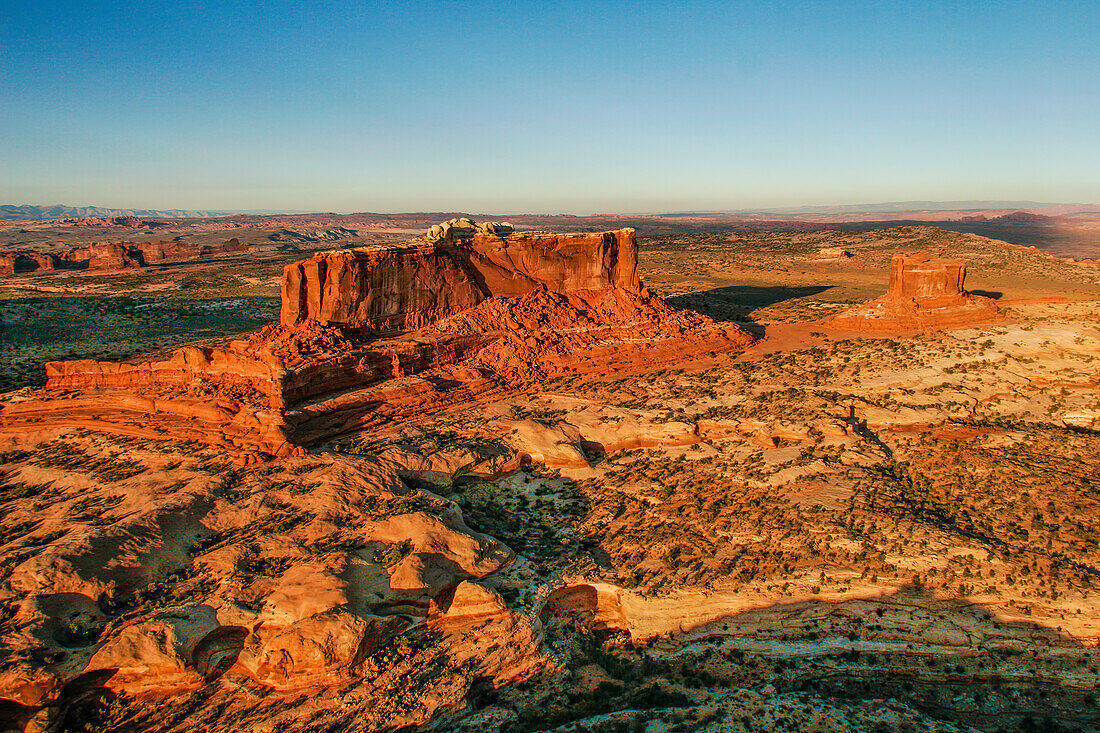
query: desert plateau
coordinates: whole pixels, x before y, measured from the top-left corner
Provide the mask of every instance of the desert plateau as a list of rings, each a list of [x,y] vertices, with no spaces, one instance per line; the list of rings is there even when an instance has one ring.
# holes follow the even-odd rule
[[[448,2],[39,1],[7,4],[0,19],[0,733],[1100,733],[1100,3],[819,0],[815,2]]]
[[[286,248],[237,229],[211,233],[247,249],[111,272],[109,299],[134,297],[122,360],[52,360],[0,398],[2,537],[0,712],[11,730],[619,731],[910,730],[974,731],[1093,730],[1100,724],[1096,458],[1100,451],[1100,268],[1017,245],[923,225],[866,230],[686,232],[640,236],[632,228],[586,233],[518,231],[516,225],[456,218],[409,238],[319,224],[316,232],[344,232]],[[55,309],[103,299],[104,273],[61,267],[6,275],[7,312],[33,287],[37,308],[23,311],[28,334],[39,332]],[[205,318],[223,333],[200,340],[178,319],[172,336],[191,339],[178,348],[143,349],[142,292],[172,310],[215,301],[240,320],[268,298],[267,324]]]

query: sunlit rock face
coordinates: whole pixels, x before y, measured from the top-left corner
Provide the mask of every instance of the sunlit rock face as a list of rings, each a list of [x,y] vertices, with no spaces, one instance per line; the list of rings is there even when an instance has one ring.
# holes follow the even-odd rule
[[[478,225],[463,218],[433,227],[424,237],[400,245],[371,247],[326,253],[286,266],[283,276],[281,322],[289,326],[309,321],[360,327],[378,331],[417,329],[469,308],[491,297],[518,297],[543,290],[562,293],[613,288],[638,289],[636,232],[629,228],[611,232],[566,234],[538,232],[514,233],[508,224],[490,223]]]
[[[302,453],[304,447],[402,416],[420,415],[520,385],[567,375],[640,367],[744,348],[754,339],[736,324],[717,324],[696,312],[675,310],[641,284],[637,272],[637,248],[634,229],[589,233],[515,232],[509,224],[458,219],[434,226],[424,235],[403,244],[331,251],[286,266],[282,283],[281,322],[218,346],[191,346],[178,349],[164,359],[127,363],[84,360],[46,363],[46,391],[38,397],[0,406],[0,433],[21,431],[25,425],[94,425],[146,438],[169,436],[220,446],[246,461]]]

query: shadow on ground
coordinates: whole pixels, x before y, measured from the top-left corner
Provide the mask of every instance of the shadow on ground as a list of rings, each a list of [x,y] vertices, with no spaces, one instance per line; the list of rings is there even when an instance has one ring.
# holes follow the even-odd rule
[[[665,300],[673,307],[694,311],[720,322],[737,321],[751,325],[755,322],[748,316],[754,310],[786,301],[816,295],[832,288],[829,286],[746,286],[736,285],[716,288],[711,290],[670,297]]]

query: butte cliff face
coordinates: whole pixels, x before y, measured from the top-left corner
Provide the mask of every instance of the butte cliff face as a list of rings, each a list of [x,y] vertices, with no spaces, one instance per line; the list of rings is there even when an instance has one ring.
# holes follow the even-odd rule
[[[637,252],[634,229],[589,234],[515,233],[509,225],[494,223],[477,225],[465,218],[434,227],[424,237],[402,245],[371,247],[326,253],[286,266],[283,277],[281,323],[290,326],[309,321],[383,331],[418,329],[440,319],[468,309],[492,297],[518,297],[543,290],[561,293],[616,288],[638,291]]]
[[[77,361],[47,363],[47,388],[37,396],[0,403],[0,438],[51,425],[93,427],[144,437],[171,436],[220,446],[244,456],[301,454],[305,447],[397,419],[471,402],[550,377],[654,368],[674,360],[746,347],[753,338],[736,325],[720,325],[694,312],[674,310],[638,280],[634,229],[581,234],[515,233],[509,225],[460,219],[437,225],[424,236],[404,244],[329,252],[286,266],[282,286],[281,323],[217,348],[184,347],[165,360],[128,363]]]
[[[925,251],[913,254],[897,254],[892,259],[889,285],[886,295],[828,319],[825,323],[834,328],[861,332],[886,333],[940,330],[1001,321],[1005,318],[992,299],[967,292],[964,288],[966,265],[963,260],[937,258]]]

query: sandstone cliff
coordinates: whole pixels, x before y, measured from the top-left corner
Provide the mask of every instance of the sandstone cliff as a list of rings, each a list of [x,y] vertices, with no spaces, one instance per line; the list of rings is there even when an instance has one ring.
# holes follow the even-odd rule
[[[0,253],[0,275],[47,271],[59,269],[74,270],[117,270],[143,267],[149,265],[170,262],[177,262],[247,251],[247,247],[236,238],[232,238],[220,244],[199,246],[193,243],[181,240],[138,242],[98,243],[71,249],[58,255],[32,252],[14,252]]]
[[[590,234],[512,233],[509,226],[494,224],[479,229],[468,220],[456,220],[434,228],[424,237],[404,245],[368,247],[322,254],[287,266],[283,276],[281,323],[292,326],[308,320],[366,328],[375,331],[415,329],[467,309],[493,296],[516,297],[542,290],[564,293],[611,288],[638,289],[636,241],[633,229]]]
[[[58,259],[55,255],[29,252],[0,253],[0,275],[7,274],[14,274],[38,271],[47,271],[57,269],[58,265]]]

